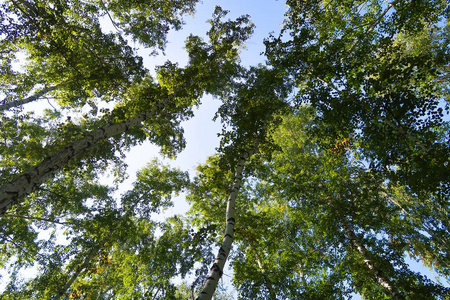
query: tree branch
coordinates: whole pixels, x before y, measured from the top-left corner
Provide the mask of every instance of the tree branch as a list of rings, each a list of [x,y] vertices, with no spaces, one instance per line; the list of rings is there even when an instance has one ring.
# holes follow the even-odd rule
[[[264,267],[257,254],[255,250],[255,259],[262,274],[264,278],[266,286],[269,291],[270,299],[272,300],[276,300],[276,295],[273,288],[273,285],[266,272],[265,271]]]
[[[59,88],[63,86],[65,84],[58,84],[58,85],[47,87],[47,86],[42,89],[34,94],[30,96],[25,98],[4,103],[0,105],[0,112],[4,111],[10,108],[15,107],[32,102],[37,100],[46,94]]]
[[[394,0],[393,2],[389,3],[387,7],[383,12],[372,24],[369,28],[367,28],[363,35],[358,38],[357,39],[353,44],[348,51],[349,52],[351,52],[358,43],[369,33],[374,30],[374,29],[381,21],[383,17],[387,14],[390,9],[396,5],[399,1],[400,0]]]
[[[55,220],[44,218],[34,217],[28,216],[24,216],[13,214],[6,213],[1,216],[3,217],[9,217],[25,219],[41,221],[63,225],[69,225],[72,223],[66,222],[60,222]]]
[[[19,176],[14,180],[0,187],[0,215],[3,214],[21,199],[37,189],[40,185],[53,176],[58,172],[66,167],[69,161],[73,159],[79,155],[95,146],[99,142],[106,139],[128,131],[132,128],[142,126],[142,122],[149,117],[156,114],[162,110],[168,102],[171,96],[156,104],[149,112],[144,112],[136,115],[123,122],[109,125],[93,132],[63,148],[54,154],[48,157],[38,164],[31,168],[25,173]]]
[[[117,25],[110,14],[109,11],[106,6],[103,0],[100,0],[102,8],[104,9],[108,16],[108,17],[110,20],[115,29],[119,32],[121,32],[120,28]]]

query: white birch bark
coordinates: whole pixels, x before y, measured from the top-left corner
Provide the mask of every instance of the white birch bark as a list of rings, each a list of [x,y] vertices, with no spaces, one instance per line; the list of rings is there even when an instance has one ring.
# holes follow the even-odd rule
[[[255,259],[262,274],[264,278],[265,282],[265,284],[269,292],[270,298],[272,300],[276,300],[276,295],[273,288],[273,285],[270,279],[265,271],[264,267],[257,254],[255,254]]]
[[[45,87],[39,91],[32,95],[28,97],[5,103],[0,105],[0,112],[6,110],[10,108],[15,107],[32,102],[39,99],[40,98],[44,95],[48,93],[61,87],[63,84],[54,86],[46,87]]]
[[[269,292],[270,299],[272,300],[276,300],[276,295],[273,288],[273,285],[264,268],[264,266],[259,257],[257,253],[256,249],[250,239],[246,236],[247,243],[254,249],[255,253],[255,261],[256,261],[261,272],[264,278],[265,284]]]
[[[226,227],[224,237],[222,243],[212,267],[201,292],[197,298],[197,300],[210,300],[215,292],[218,283],[223,273],[224,266],[230,251],[234,237],[235,215],[235,202],[241,186],[244,165],[247,159],[256,152],[257,144],[250,150],[243,153],[237,164],[235,174],[233,186],[227,202],[226,219]]]
[[[155,105],[151,111],[142,113],[130,118],[123,122],[107,126],[90,133],[84,137],[63,148],[54,154],[48,157],[38,164],[19,176],[14,180],[0,187],[0,215],[2,215],[15,204],[19,202],[23,197],[36,190],[39,186],[65,167],[69,161],[78,155],[88,150],[94,146],[100,141],[128,131],[131,127],[142,126],[142,121],[164,108],[168,98]]]
[[[367,249],[361,242],[354,232],[355,231],[351,230],[347,224],[343,223],[343,227],[346,234],[349,239],[353,245],[357,250],[363,257],[365,263],[372,273],[374,277],[382,287],[389,291],[393,298],[394,299],[404,299],[404,298],[399,291],[395,289],[393,285],[390,281],[385,275],[382,270],[379,269],[374,263],[370,257],[370,253]]]
[[[72,275],[66,284],[60,289],[52,300],[57,300],[61,299],[69,288],[71,287],[74,282],[83,271],[88,267],[91,260],[98,254],[98,250],[96,249],[90,253],[85,259],[83,263],[80,265]]]

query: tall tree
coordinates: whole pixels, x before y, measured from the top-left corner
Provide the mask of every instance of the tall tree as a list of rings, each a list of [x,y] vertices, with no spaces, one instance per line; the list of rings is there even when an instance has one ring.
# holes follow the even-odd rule
[[[260,149],[271,149],[270,140],[265,140],[270,124],[277,121],[277,115],[288,107],[284,101],[289,87],[283,85],[284,81],[280,74],[266,67],[261,66],[257,68],[249,68],[227,93],[223,95],[224,103],[219,109],[216,118],[220,116],[224,125],[221,144],[219,151],[223,153],[220,163],[226,175],[228,169],[235,170],[232,183],[229,187],[229,194],[226,207],[226,227],[222,243],[212,268],[198,299],[211,299],[219,280],[223,274],[224,266],[230,251],[233,240],[236,217],[235,213],[236,201],[242,182],[244,164]],[[203,201],[201,195],[194,193],[194,201]]]
[[[237,222],[235,235],[236,252],[233,256],[234,281],[237,285],[239,296],[244,299],[266,298],[270,299],[325,298],[347,299],[354,291],[369,299],[388,297],[395,299],[414,299],[419,296],[425,299],[433,299],[443,297],[448,294],[448,290],[411,271],[405,262],[406,250],[413,257],[419,258],[418,251],[424,246],[420,243],[408,244],[409,250],[397,238],[407,232],[421,241],[424,227],[416,223],[414,229],[409,225],[410,219],[395,202],[403,202],[382,180],[375,172],[365,169],[363,164],[351,156],[345,157],[345,150],[338,153],[333,149],[319,147],[319,139],[311,134],[310,130],[318,125],[314,119],[314,110],[301,108],[296,116],[287,117],[282,125],[273,135],[274,142],[281,148],[272,154],[273,160],[256,163],[254,171],[250,172],[236,202]],[[220,223],[221,214],[216,208],[225,206],[222,202],[230,176],[220,176],[217,157],[200,169],[200,175],[193,192],[202,196],[211,205],[206,205],[193,197],[194,202],[193,211],[202,226]],[[447,261],[448,250],[446,245],[426,245],[434,249],[430,252],[440,253],[440,260]]]
[[[75,114],[67,118],[63,123],[59,122],[61,115],[58,111],[47,111],[44,117],[35,117],[31,114],[22,115],[20,111],[5,112],[3,118],[7,127],[4,138],[2,163],[10,169],[2,174],[8,183],[2,185],[2,211],[4,219],[22,221],[22,227],[32,253],[24,254],[24,259],[29,263],[44,250],[43,244],[34,242],[37,234],[25,220],[49,221],[59,225],[67,223],[54,218],[59,214],[51,211],[54,205],[67,214],[75,216],[79,213],[100,236],[93,235],[95,240],[88,231],[83,232],[80,227],[79,239],[81,251],[69,265],[69,274],[62,269],[68,258],[76,250],[70,247],[53,253],[55,261],[36,281],[29,282],[31,287],[15,293],[16,288],[14,279],[8,291],[17,296],[33,294],[33,290],[47,297],[53,293],[55,299],[59,299],[85,275],[102,252],[108,252],[113,245],[127,242],[117,240],[113,223],[118,224],[113,219],[123,215],[128,218],[125,208],[114,209],[109,206],[98,212],[81,204],[92,196],[87,193],[74,198],[66,193],[61,193],[59,183],[65,180],[86,180],[85,175],[95,180],[106,167],[109,159],[121,163],[115,152],[123,155],[123,151],[147,138],[162,146],[162,152],[171,156],[184,147],[180,122],[192,115],[191,109],[199,100],[204,91],[218,95],[227,89],[228,82],[239,76],[238,49],[252,32],[252,26],[247,25],[249,21],[245,16],[234,21],[221,21],[224,14],[218,7],[211,23],[212,27],[208,34],[210,40],[206,42],[195,36],[190,36],[186,46],[190,55],[190,64],[183,69],[169,62],[158,68],[158,83],[149,76],[135,78],[114,96],[117,104],[113,109],[102,109],[99,114],[94,104],[91,110],[92,115],[86,114],[80,118]],[[175,269],[168,271],[166,280],[152,296],[168,295],[166,289],[171,289],[169,278],[178,272],[174,261]],[[11,248],[20,243],[21,234],[13,230],[8,238]],[[35,201],[49,201],[38,214],[45,217],[33,217]],[[19,157],[23,154],[29,157],[27,161],[17,164],[12,163],[11,157]],[[145,284],[134,288],[143,296],[146,289]],[[122,287],[117,285],[106,288],[111,294]],[[25,1],[18,1],[13,4],[32,5]],[[91,215],[94,223],[90,224],[86,214]],[[62,280],[67,283],[58,286],[54,284]],[[50,195],[58,195],[52,204]],[[107,280],[108,274],[102,274],[101,280]],[[116,276],[127,270],[117,269]],[[152,265],[142,265],[142,271]],[[44,6],[53,11],[54,5]],[[82,104],[77,102],[68,105],[75,106]],[[198,251],[189,251],[199,257]],[[184,250],[180,244],[172,245]],[[9,253],[18,253],[19,248]],[[160,39],[163,33],[156,33]],[[194,260],[185,257],[186,262]],[[19,135],[23,140],[15,139]],[[144,236],[151,233],[144,231]],[[135,231],[131,235],[137,237]],[[80,226],[80,221],[75,225]]]
[[[221,22],[222,15],[218,9],[210,32],[209,30],[210,44],[197,37],[191,36],[187,42],[187,47],[191,56],[190,64],[184,68],[179,68],[172,64],[168,63],[158,69],[158,83],[154,82],[150,76],[130,85],[122,97],[122,101],[109,113],[103,115],[98,121],[87,118],[88,122],[95,124],[99,129],[88,132],[79,127],[70,128],[79,132],[78,139],[64,140],[65,145],[50,155],[41,158],[39,163],[0,188],[1,192],[1,207],[2,213],[68,165],[70,161],[86,154],[89,159],[89,152],[97,148],[100,143],[127,134],[135,144],[147,136],[152,140],[163,147],[163,152],[172,155],[183,148],[182,130],[179,126],[181,121],[192,115],[192,105],[197,104],[204,91],[215,94],[220,94],[222,89],[226,89],[227,80],[238,75],[235,65],[238,58],[237,49],[251,32],[251,26],[247,26],[248,19],[243,18],[233,21]],[[120,138],[124,143],[125,147],[129,147],[130,143],[126,138]],[[42,151],[44,155],[45,147],[41,146]],[[69,120],[69,125],[74,124]]]
[[[196,279],[192,287],[200,299],[211,299],[228,259],[233,259],[234,279],[240,298],[297,299],[349,298],[356,291],[366,299],[445,299],[449,290],[410,269],[405,256],[422,260],[444,277],[449,277],[449,126],[448,118],[449,8],[447,1],[323,1],[317,0],[287,1],[288,9],[281,36],[266,40],[268,64],[245,68],[239,64],[239,50],[254,30],[248,15],[224,22],[227,12],[217,6],[205,40],[192,34],[185,43],[190,60],[185,68],[169,62],[157,68],[157,79],[150,76],[129,40],[156,52],[164,51],[168,30],[181,28],[184,14],[194,12],[195,0],[160,1],[108,1],[10,0],[0,3],[1,28],[0,63],[1,90],[0,189],[1,266],[11,263],[11,281],[2,296],[17,299],[50,298],[146,298],[165,299],[180,296],[171,279],[195,271]],[[151,217],[169,204],[169,197],[187,186],[187,174],[153,164],[141,171],[133,189],[120,197],[113,196],[114,187],[101,186],[97,180],[109,169],[114,169],[116,185],[125,177],[123,158],[127,149],[148,139],[161,147],[161,152],[172,157],[184,147],[182,121],[194,115],[192,110],[206,91],[223,101],[215,117],[223,122],[220,148],[199,170],[189,192],[190,218],[175,217],[158,224]],[[54,108],[38,114],[20,111],[27,103],[52,97]],[[19,270],[36,265],[39,269],[36,278],[22,281]],[[62,229],[70,244],[57,241],[56,236]],[[215,261],[210,245],[220,244]],[[110,33],[100,21],[102,17],[112,25]],[[50,239],[41,238],[42,230],[50,234]],[[25,64],[19,66],[15,63],[20,57]]]

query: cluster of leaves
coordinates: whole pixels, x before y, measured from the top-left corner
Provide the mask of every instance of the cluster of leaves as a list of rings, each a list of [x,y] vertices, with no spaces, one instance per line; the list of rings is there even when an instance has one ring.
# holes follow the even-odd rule
[[[10,266],[13,275],[3,294],[7,299],[34,299],[59,298],[69,292],[73,300],[81,297],[99,297],[103,294],[112,297],[158,297],[163,298],[175,294],[175,288],[169,279],[179,274],[184,277],[195,262],[194,256],[201,248],[201,243],[193,242],[193,237],[189,232],[189,226],[176,216],[164,223],[151,222],[152,215],[172,205],[171,198],[188,186],[189,180],[187,173],[161,165],[155,160],[138,173],[133,189],[123,195],[120,203],[116,203],[112,195],[113,190],[98,184],[92,178],[93,174],[85,173],[83,177],[68,173],[49,186],[43,187],[41,191],[29,197],[34,199],[30,205],[24,205],[19,209],[9,211],[2,219],[2,267],[12,258],[16,259]],[[24,281],[19,275],[19,269],[33,266],[38,269],[38,277]],[[187,244],[193,245],[188,252]],[[47,236],[42,236],[42,232],[47,232]],[[65,240],[61,242],[62,234]]]
[[[236,229],[226,234],[236,241],[231,254],[235,285],[241,299],[324,299],[347,299],[355,292],[367,299],[445,299],[450,291],[409,268],[406,256],[421,260],[448,280],[450,275],[449,162],[450,155],[448,69],[450,57],[449,4],[444,0],[426,1],[315,0],[287,1],[288,9],[281,36],[266,39],[268,65],[245,68],[240,65],[239,50],[254,31],[248,15],[224,22],[227,11],[217,7],[210,22],[207,41],[192,35],[185,42],[190,61],[185,68],[169,62],[157,68],[157,80],[151,77],[133,48],[128,45],[127,38],[153,49],[164,50],[169,29],[181,29],[184,14],[194,12],[195,0],[159,1],[8,0],[0,3],[0,69],[1,86],[0,181],[1,229],[0,266],[9,267],[11,278],[1,297],[8,299],[139,299],[178,299],[198,293],[214,259],[211,249],[221,237],[225,211],[237,210],[226,222]],[[101,174],[115,168],[116,184],[125,178],[124,152],[147,139],[160,146],[163,154],[173,156],[185,147],[181,122],[193,116],[192,108],[206,92],[220,98],[223,102],[215,117],[223,121],[219,152],[198,168],[198,175],[191,184],[187,174],[153,162],[138,172],[133,188],[119,197],[114,196],[115,188],[98,184]],[[187,189],[191,209],[187,218],[176,216],[160,223],[151,219],[171,204],[171,197]],[[21,111],[20,106],[50,96],[59,106],[40,115]],[[176,287],[171,280],[177,276],[184,277],[195,270],[196,278],[190,289],[183,285]],[[38,275],[30,279],[22,278],[20,270],[35,267]],[[108,18],[115,30],[106,34],[99,20]],[[222,273],[215,262],[210,271]],[[242,172],[242,161],[247,160],[247,168]],[[16,62],[20,57],[24,64],[18,68]],[[23,195],[13,202],[10,195]],[[226,252],[221,246],[219,256]]]
[[[391,180],[403,182],[416,192],[425,189],[432,191],[438,190],[448,195],[448,184],[444,178],[449,178],[448,158],[450,154],[445,116],[449,113],[448,82],[441,79],[446,77],[449,61],[449,7],[447,1],[393,1],[389,3],[378,1],[288,1],[289,8],[283,34],[279,37],[267,40],[267,53],[272,63],[286,71],[299,86],[298,103],[311,103],[325,122],[330,125],[324,135],[337,139],[352,136],[360,147],[360,153],[373,167],[387,173]],[[435,171],[424,176],[425,168],[431,168]],[[394,164],[397,168],[394,173],[391,169]]]
[[[191,214],[203,220],[197,224],[205,225],[223,222],[216,207],[226,207],[225,200],[233,178],[233,165],[219,162],[236,160],[243,151],[256,140],[264,145],[271,143],[272,147],[260,147],[263,154],[249,162],[244,186],[236,201],[236,253],[232,254],[235,280],[241,298],[296,299],[300,296],[310,299],[322,298],[345,299],[355,291],[367,299],[393,298],[398,299],[442,299],[450,293],[447,289],[410,270],[406,260],[407,255],[426,264],[448,279],[449,194],[448,85],[448,2],[441,1],[393,1],[387,4],[379,1],[287,1],[288,9],[281,37],[270,37],[266,42],[270,69],[256,68],[243,77],[242,85],[236,84],[217,114],[225,123],[221,148],[222,157],[213,157],[202,167],[189,197],[193,205]],[[297,87],[293,104],[294,116],[285,117],[284,124],[277,130],[278,114],[286,113],[285,105],[291,83]],[[280,87],[286,87],[286,92],[279,94]]]
[[[161,147],[163,154],[174,155],[184,148],[182,121],[192,116],[192,106],[198,103],[204,91],[218,95],[228,88],[225,80],[238,77],[238,49],[253,31],[247,16],[234,21],[221,21],[227,12],[217,8],[207,42],[193,35],[186,44],[191,59],[187,67],[180,68],[170,62],[158,68],[158,83],[153,79],[142,65],[142,60],[127,43],[125,34],[147,47],[164,48],[168,29],[181,29],[183,14],[193,12],[195,1],[168,2],[164,1],[101,1],[96,2],[11,0],[0,4],[2,18],[1,53],[2,98],[1,111],[1,180],[7,184],[2,187],[2,236],[1,265],[9,268],[10,280],[1,297],[8,299],[146,298],[165,299],[175,297],[177,290],[170,280],[178,276],[185,277],[198,260],[203,266],[196,270],[198,288],[206,275],[212,258],[209,239],[204,239],[205,229],[194,229],[178,216],[161,223],[152,221],[152,217],[171,204],[170,197],[188,186],[187,174],[160,166],[156,162],[139,172],[134,188],[117,199],[113,195],[115,189],[98,184],[101,174],[113,169],[118,183],[125,178],[124,152],[147,138]],[[45,111],[43,115],[22,112],[21,105],[47,98],[55,100],[58,107]],[[34,185],[16,202],[4,202],[12,192],[18,177]],[[99,18],[107,15],[118,33],[104,33]],[[22,269],[35,268],[37,275],[32,279],[22,278]],[[66,155],[82,144],[84,148],[74,156]],[[116,132],[105,134],[114,126]],[[117,104],[104,107],[110,101]]]

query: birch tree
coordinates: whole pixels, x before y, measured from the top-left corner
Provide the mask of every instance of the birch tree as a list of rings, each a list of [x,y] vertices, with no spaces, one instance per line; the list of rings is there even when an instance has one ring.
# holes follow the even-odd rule
[[[270,149],[270,141],[265,139],[267,131],[272,123],[277,121],[276,113],[281,113],[286,107],[284,100],[289,87],[283,85],[283,78],[276,73],[265,67],[260,66],[259,68],[250,68],[242,78],[243,82],[237,82],[228,94],[223,94],[224,104],[220,107],[216,117],[221,116],[224,126],[222,134],[221,149],[219,149],[223,154],[220,160],[220,165],[231,166],[235,168],[234,176],[230,185],[225,209],[226,221],[225,233],[215,261],[200,293],[197,299],[211,299],[211,298],[224,271],[224,267],[231,248],[234,237],[234,228],[238,219],[235,212],[237,199],[244,175],[243,170],[245,163],[260,149]],[[192,202],[205,201],[204,197],[198,191],[192,194]],[[236,154],[242,151],[240,155]],[[264,86],[265,90],[261,91]]]
[[[177,290],[171,280],[178,275],[196,274],[190,296],[196,291],[199,299],[211,299],[228,261],[232,263],[234,283],[241,299],[299,299],[346,299],[356,292],[366,299],[445,299],[449,290],[408,267],[406,256],[422,261],[447,280],[449,275],[449,124],[448,120],[449,8],[447,1],[286,1],[288,9],[281,36],[269,36],[266,43],[267,65],[241,67],[238,53],[254,30],[249,15],[224,21],[228,11],[216,7],[205,39],[191,34],[184,44],[190,61],[183,68],[169,61],[156,68],[156,78],[152,77],[129,40],[157,54],[165,49],[169,30],[182,28],[184,14],[193,13],[197,0],[166,1],[70,1],[10,0],[0,3],[1,54],[0,213],[2,267],[11,262],[11,280],[2,296],[16,299],[63,298],[177,298]],[[111,195],[126,173],[123,158],[129,148],[148,140],[160,147],[163,154],[174,157],[185,145],[181,122],[191,117],[204,92],[223,101],[214,118],[223,121],[220,146],[204,165],[200,165],[187,197],[192,207],[187,219],[177,216],[160,224],[151,217],[170,204],[169,198],[187,186],[187,174],[155,166],[143,169],[132,190],[118,198]],[[39,115],[21,111],[22,107],[46,98],[54,107]],[[106,187],[97,182],[110,168],[115,170],[115,186]],[[38,265],[38,276],[29,280],[21,280],[20,269]],[[55,234],[63,228],[71,244],[57,244]],[[108,33],[100,22],[103,16],[113,29]],[[39,238],[40,230],[51,230],[48,240]],[[21,57],[24,64],[19,67],[14,63]],[[214,245],[219,249],[216,256],[211,252]]]
[[[91,102],[91,112],[80,117],[69,116],[63,123],[59,123],[61,115],[57,110],[47,111],[45,117],[35,117],[31,114],[22,115],[20,111],[5,112],[4,119],[8,127],[4,134],[3,163],[10,168],[3,173],[8,182],[2,186],[3,217],[7,220],[22,220],[22,230],[28,234],[26,240],[32,252],[24,252],[23,258],[27,266],[40,255],[40,250],[51,251],[35,240],[37,234],[26,220],[47,221],[61,225],[69,222],[59,221],[58,213],[84,216],[92,213],[94,220],[108,223],[124,210],[110,208],[96,212],[83,204],[92,196],[88,193],[73,197],[64,192],[51,201],[53,194],[58,195],[56,189],[66,174],[70,176],[78,172],[82,175],[71,179],[86,181],[88,176],[95,180],[108,165],[108,160],[117,160],[116,151],[123,156],[123,151],[147,138],[161,146],[163,154],[173,155],[182,149],[184,144],[180,122],[193,114],[191,110],[205,91],[214,94],[220,94],[227,90],[228,82],[233,82],[233,78],[239,76],[238,49],[253,30],[246,16],[233,21],[221,21],[225,14],[219,7],[211,21],[212,29],[208,32],[209,42],[191,35],[185,44],[190,56],[189,66],[182,68],[169,62],[159,67],[157,81],[148,75],[134,78],[132,82],[126,83],[114,96],[115,108],[98,110]],[[68,247],[60,252],[55,248],[54,256],[55,264],[50,264],[36,280],[28,282],[29,286],[16,293],[15,271],[12,282],[8,290],[12,297],[34,297],[38,294],[57,299],[61,297],[82,278],[88,273],[96,259],[116,242],[114,238],[101,237],[91,240],[88,232],[79,232],[81,249],[69,265],[67,273],[61,268],[68,260],[63,256],[73,254],[76,249]],[[169,280],[178,272],[176,262],[173,269],[168,271],[166,281],[153,292],[141,286],[135,286],[137,294],[158,297],[171,294]],[[22,232],[13,230],[7,238],[10,242],[7,248],[16,249],[9,254],[17,254],[21,244]],[[53,17],[55,6],[24,1],[11,3],[22,13],[21,5],[37,5],[36,14],[48,9]],[[162,42],[165,32],[155,33],[154,37],[148,36],[149,32],[137,31],[143,43],[153,44],[155,38]],[[28,145],[22,153],[31,158],[23,164],[14,164],[11,158],[22,154],[13,151]],[[105,293],[118,293],[119,285],[108,288]],[[136,11],[136,18],[148,18],[147,12]],[[28,99],[35,99],[44,94],[45,89]],[[15,100],[6,102],[15,105],[27,101]],[[66,105],[75,107],[85,102],[73,102]],[[194,248],[188,255],[200,256]],[[106,281],[110,267],[107,272],[99,277]],[[34,217],[37,211],[39,215],[52,215],[52,217]],[[159,21],[148,26],[159,26],[164,24]],[[117,10],[126,3],[116,3]],[[63,5],[56,10],[63,8],[70,12],[70,8]],[[17,134],[23,136],[22,140],[16,140]],[[99,220],[95,218],[96,213],[102,215]],[[185,245],[174,244],[182,250]],[[62,280],[67,283],[61,285],[55,285]],[[131,10],[136,9],[135,4],[130,5]],[[104,230],[98,227],[100,236]],[[127,28],[131,33],[136,28]],[[33,130],[40,134],[34,137]],[[35,209],[36,202],[42,205]],[[142,268],[153,268],[150,264]],[[165,43],[159,43],[160,48]],[[31,17],[27,15],[28,22]]]
[[[180,122],[192,115],[191,109],[199,100],[204,91],[220,94],[222,89],[226,89],[227,80],[239,75],[236,71],[235,62],[238,58],[237,49],[241,44],[251,33],[251,26],[246,26],[247,18],[224,22],[220,20],[223,16],[219,9],[214,20],[213,27],[209,33],[210,39],[209,44],[197,37],[191,36],[186,45],[191,56],[189,66],[181,68],[169,63],[158,68],[158,84],[150,76],[129,86],[121,101],[110,113],[106,114],[96,122],[87,117],[85,121],[92,122],[101,128],[85,134],[78,128],[80,139],[71,141],[65,140],[66,144],[54,153],[43,159],[33,167],[1,187],[1,208],[3,212],[10,208],[22,198],[27,195],[68,165],[70,161],[83,154],[87,156],[89,151],[103,141],[126,134],[130,134],[131,140],[136,139],[141,141],[146,135],[153,141],[162,146],[162,152],[172,155],[183,148],[182,130],[179,126]],[[130,141],[125,141],[126,148],[130,146]],[[44,153],[45,147],[41,146]],[[201,56],[201,62],[197,56]]]
[[[382,183],[376,172],[365,169],[356,159],[335,150],[321,148],[314,138],[311,130],[317,128],[313,109],[300,109],[297,116],[286,117],[284,122],[273,135],[274,142],[281,147],[272,154],[272,162],[263,161],[254,165],[237,199],[237,221],[234,237],[235,251],[231,254],[234,273],[233,280],[242,299],[271,298],[274,293],[279,299],[295,299],[299,297],[348,299],[354,291],[369,299],[388,297],[394,299],[413,299],[418,296],[429,299],[443,299],[449,290],[410,270],[405,261],[408,252],[404,246],[408,244],[411,257],[419,258],[412,249],[422,249],[421,243],[410,244],[400,242],[398,238],[411,228],[409,224],[410,220],[394,202],[401,201],[390,188]],[[231,176],[218,176],[218,160],[211,159],[207,166],[202,167],[196,191],[208,199],[209,205],[194,204],[193,211],[203,226],[220,223],[220,215],[217,211],[217,207],[223,208],[221,201]],[[410,234],[420,239],[424,227],[417,226]],[[433,253],[443,251],[440,259],[446,260],[445,247],[435,246]]]
[[[106,194],[90,207],[85,198],[84,203],[85,208],[82,218],[77,211],[54,212],[54,220],[38,220],[24,216],[23,220],[30,231],[41,223],[49,224],[50,228],[59,226],[70,243],[60,244],[53,235],[46,243],[35,238],[34,245],[39,245],[38,249],[25,245],[19,250],[23,252],[36,252],[34,264],[39,266],[39,271],[36,277],[22,282],[19,277],[13,277],[3,296],[18,299],[36,299],[45,298],[58,299],[70,297],[77,298],[83,296],[95,297],[110,296],[121,297],[126,294],[133,294],[137,297],[153,296],[157,298],[166,295],[174,294],[175,289],[169,280],[179,274],[184,276],[191,268],[194,261],[188,257],[197,249],[193,247],[191,252],[185,250],[183,243],[189,243],[192,238],[188,227],[179,216],[165,222],[159,223],[151,220],[152,214],[172,205],[171,198],[187,186],[189,180],[187,173],[164,166],[154,161],[139,172],[133,189],[124,194],[118,206],[111,196]],[[13,241],[7,241],[4,246],[13,247],[15,243],[25,242],[24,237],[19,235],[20,229],[11,227],[9,232],[15,234]],[[4,247],[2,253],[2,262],[14,257],[6,252]],[[155,268],[160,268],[159,274],[165,274],[163,279],[154,273]],[[16,272],[27,265],[16,264],[14,268]],[[162,236],[154,236],[158,227],[163,231]],[[10,216],[12,222],[17,216]],[[36,207],[34,214],[40,212]],[[3,228],[9,228],[6,223]]]

